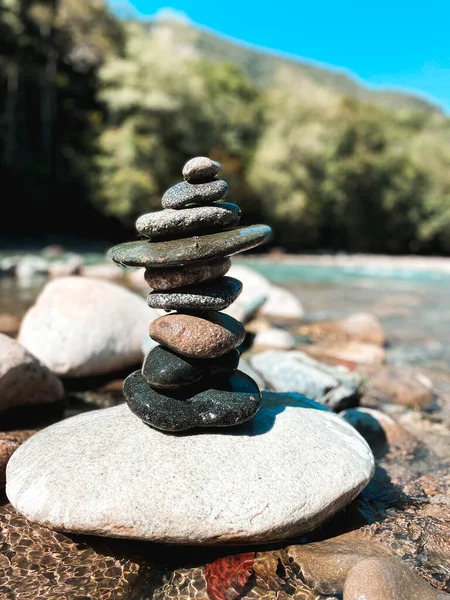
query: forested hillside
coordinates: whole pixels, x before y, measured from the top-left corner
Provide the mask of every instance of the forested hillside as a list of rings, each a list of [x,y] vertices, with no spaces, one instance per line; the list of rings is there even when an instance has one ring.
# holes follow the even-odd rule
[[[275,228],[275,244],[293,252],[308,250],[337,250],[402,253],[450,253],[450,121],[436,107],[413,96],[365,90],[344,75],[249,50],[183,24],[171,22],[121,22],[108,12],[102,0],[0,0],[0,172],[4,215],[0,221],[0,235],[68,234],[113,241],[132,236],[134,220],[141,212],[159,209],[159,200],[165,189],[180,179],[181,165],[193,155],[208,155],[222,163],[224,175],[230,186],[230,197],[244,209],[244,221],[266,221]]]

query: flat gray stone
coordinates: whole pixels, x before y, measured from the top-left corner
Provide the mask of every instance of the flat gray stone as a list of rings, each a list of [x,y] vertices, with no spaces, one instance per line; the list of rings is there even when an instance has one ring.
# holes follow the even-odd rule
[[[251,365],[263,378],[270,388],[280,392],[295,392],[303,394],[332,409],[338,411],[357,405],[362,391],[362,376],[355,372],[350,371],[343,366],[335,367],[319,362],[300,351],[267,350],[256,354],[251,359]]]
[[[155,291],[150,293],[147,298],[148,305],[152,308],[165,310],[194,311],[215,310],[219,311],[225,309],[236,300],[242,290],[242,283],[234,278],[225,276],[198,284],[170,290],[166,291]]]
[[[224,275],[228,272],[231,266],[231,260],[228,258],[221,258],[205,263],[195,263],[189,266],[162,268],[155,269],[151,268],[145,270],[145,279],[149,285],[154,290],[167,290],[188,285],[197,284],[206,281],[211,280]]]
[[[239,227],[228,231],[186,238],[182,240],[177,240],[158,242],[141,241],[122,243],[111,248],[108,253],[109,257],[115,262],[124,266],[147,267],[163,267],[180,266],[230,256],[268,242],[273,235],[270,226],[259,224],[245,227]]]
[[[218,162],[214,161],[207,157],[199,156],[188,161],[183,167],[182,174],[184,179],[191,182],[203,182],[212,180],[219,172],[220,168],[220,164]]]
[[[241,210],[236,204],[221,202],[208,206],[203,206],[177,210],[169,209],[145,214],[139,217],[136,222],[136,228],[139,233],[152,241],[179,239],[190,235],[207,233],[221,230],[225,227],[238,225],[241,215]]]
[[[176,184],[164,193],[161,202],[163,208],[180,209],[190,205],[206,204],[210,204],[216,201],[222,200],[226,197],[228,190],[228,186],[225,181],[219,179],[204,183],[192,184],[186,181]]]
[[[340,418],[312,401],[298,395],[263,392],[263,404],[256,416],[245,424],[227,430],[207,431],[194,435],[170,435],[148,427],[124,405],[91,412],[62,421],[39,432],[17,449],[8,463],[6,493],[13,506],[31,520],[60,531],[182,544],[240,544],[275,541],[293,537],[315,528],[352,500],[367,484],[374,472],[373,456],[367,444],[357,432]]]

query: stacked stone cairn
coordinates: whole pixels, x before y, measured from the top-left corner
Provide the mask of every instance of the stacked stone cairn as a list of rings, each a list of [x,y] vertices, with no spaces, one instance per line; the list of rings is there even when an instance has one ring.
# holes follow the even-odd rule
[[[205,157],[197,157],[187,162],[182,171],[184,181],[170,188],[162,197],[163,210],[143,215],[136,222],[137,232],[146,239],[114,246],[108,254],[119,265],[145,267],[145,278],[152,290],[147,299],[150,307],[169,312],[150,323],[150,336],[160,344],[152,349],[145,358],[142,369],[131,374],[124,382],[124,395],[132,412],[149,425],[159,430],[174,432],[201,427],[227,427],[240,424],[252,418],[260,407],[261,395],[257,385],[251,378],[237,369],[240,357],[237,347],[244,341],[245,331],[241,323],[223,312],[242,292],[242,282],[226,275],[231,265],[230,256],[262,244],[271,238],[271,228],[265,225],[238,226],[241,212],[237,205],[224,201],[228,190],[227,183],[217,177],[221,165]]]

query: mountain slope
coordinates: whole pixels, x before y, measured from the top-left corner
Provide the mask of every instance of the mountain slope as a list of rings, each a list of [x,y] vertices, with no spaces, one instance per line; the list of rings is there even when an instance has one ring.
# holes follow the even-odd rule
[[[426,100],[414,95],[388,90],[371,90],[360,85],[350,77],[338,71],[331,70],[296,60],[256,50],[187,23],[165,19],[158,19],[146,23],[149,33],[163,39],[172,53],[202,58],[213,62],[230,61],[235,63],[254,81],[261,87],[266,88],[284,85],[300,92],[305,85],[323,88],[336,94],[349,96],[396,110],[408,110],[441,113],[441,109]]]

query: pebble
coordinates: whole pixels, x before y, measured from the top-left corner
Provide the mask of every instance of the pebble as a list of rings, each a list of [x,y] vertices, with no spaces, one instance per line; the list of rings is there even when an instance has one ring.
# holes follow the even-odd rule
[[[189,266],[152,269],[145,269],[145,280],[153,290],[166,290],[189,285],[196,284],[223,276],[228,272],[231,266],[231,260],[228,258],[221,258],[205,263],[195,263]]]
[[[257,332],[253,341],[253,350],[261,351],[267,349],[272,349],[289,350],[295,348],[296,344],[294,337],[289,332],[279,328],[270,327]]]
[[[259,224],[235,228],[228,231],[198,236],[177,240],[158,242],[140,241],[123,243],[115,246],[109,250],[108,255],[115,262],[124,266],[147,267],[166,267],[187,265],[193,263],[210,260],[233,255],[258,246],[269,241],[273,235],[270,226]]]
[[[64,394],[63,384],[51,371],[32,355],[17,341],[4,334],[0,334],[0,413],[11,409],[33,405],[50,404],[60,401]]]
[[[344,587],[344,600],[443,600],[450,599],[450,595],[434,588],[429,584],[413,570],[397,558],[393,557],[386,558],[369,558],[356,564],[349,572]]]
[[[362,384],[362,378],[359,374],[349,371],[343,367],[332,367],[318,362],[302,352],[295,351],[268,350],[254,355],[251,360],[251,365],[265,380],[274,389],[281,392],[296,392],[312,398],[330,408],[337,411],[356,405],[361,394]]]
[[[32,521],[60,531],[100,536],[133,538],[166,543],[217,545],[273,542],[297,536],[316,528],[358,495],[374,474],[374,461],[371,451],[361,436],[339,417],[296,395],[263,392],[262,406],[254,418],[231,430],[207,430],[197,435],[169,435],[148,426],[133,414],[125,404],[68,418],[42,430],[17,449],[8,463],[6,493],[14,507]]]
[[[248,376],[238,371],[228,379],[212,382],[206,382],[205,386],[188,393],[185,389],[178,394],[154,390],[146,381],[140,371],[136,371],[125,379],[123,391],[132,412],[147,424],[157,429],[172,432],[178,432],[200,427],[224,427],[238,425],[252,418],[258,412],[261,402],[261,396],[256,383]]]
[[[227,196],[228,187],[227,182],[218,179],[205,183],[192,184],[186,181],[177,184],[167,190],[164,194],[161,201],[163,208],[170,209],[180,209],[190,205],[209,204],[223,199]]]
[[[319,542],[290,546],[285,549],[291,563],[301,571],[303,579],[310,588],[321,594],[342,594],[346,577],[351,568],[358,563],[368,558],[377,557],[384,557],[388,555],[386,550],[371,541],[364,539],[356,533],[352,532]]]
[[[206,377],[223,377],[231,374],[237,369],[240,357],[239,352],[235,350],[214,359],[205,360],[183,357],[162,346],[157,346],[147,355],[142,368],[142,373],[148,384],[157,389],[177,389],[184,386],[189,386]]]
[[[370,384],[396,404],[416,409],[425,409],[431,405],[434,399],[434,393],[432,387],[424,385],[420,378],[420,374],[413,370],[409,369],[403,369],[394,365],[390,365],[378,370],[370,380]]]
[[[225,276],[213,280],[194,285],[174,289],[167,291],[155,291],[150,293],[147,298],[147,302],[150,307],[156,309],[187,311],[222,310],[226,308],[236,300],[242,290],[242,283],[234,278]]]
[[[188,161],[184,166],[182,172],[183,178],[188,181],[191,182],[199,183],[212,180],[219,172],[220,168],[220,164],[207,157],[199,156]]]
[[[180,210],[168,209],[143,215],[136,221],[137,232],[152,241],[179,239],[187,235],[202,234],[221,230],[225,227],[235,226],[239,223],[241,212],[239,206],[225,201],[209,206],[194,207]]]
[[[201,359],[218,357],[229,352],[241,344],[245,337],[245,330],[241,323],[229,316],[222,313],[211,311],[198,316],[183,314],[172,314],[160,317],[153,321],[150,326],[150,335],[155,341],[184,356]]]

